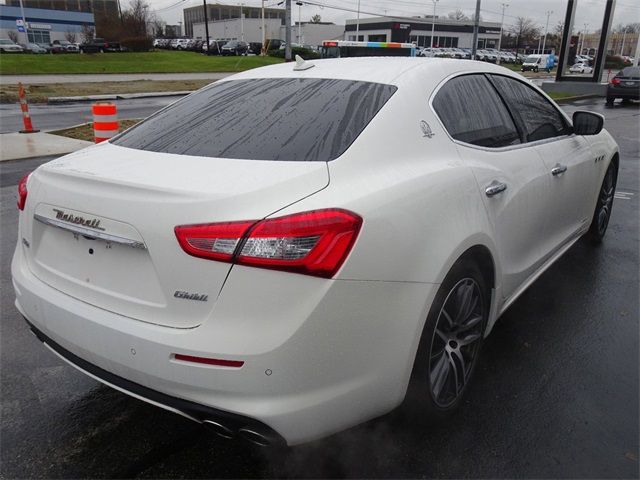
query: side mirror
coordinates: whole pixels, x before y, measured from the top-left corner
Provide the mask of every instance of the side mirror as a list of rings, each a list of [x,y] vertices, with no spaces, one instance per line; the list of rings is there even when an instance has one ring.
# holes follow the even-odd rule
[[[596,113],[584,111],[576,111],[573,115],[573,127],[575,135],[597,135],[602,130],[604,123],[604,116]]]

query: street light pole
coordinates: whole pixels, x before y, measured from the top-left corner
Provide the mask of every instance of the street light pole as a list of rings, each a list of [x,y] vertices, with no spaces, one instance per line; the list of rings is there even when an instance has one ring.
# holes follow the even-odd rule
[[[289,62],[292,60],[291,49],[291,0],[285,0],[285,61]]]
[[[264,56],[266,53],[266,47],[265,43],[266,41],[265,22],[265,18],[264,1],[266,0],[262,0],[261,19],[261,27],[262,33],[261,37],[262,43],[261,52],[261,56]]]
[[[500,34],[498,44],[498,52],[502,51],[501,50],[501,41],[503,33],[503,29],[505,10],[509,5],[508,3],[502,3],[502,14],[501,21]],[[501,61],[501,57],[498,53],[497,64],[499,65]]]
[[[438,0],[432,0],[433,4],[432,28],[431,34],[431,38],[430,47],[433,48],[434,46],[434,35],[435,27],[436,9],[436,5]]]
[[[621,57],[623,54],[624,56],[624,47],[626,35],[626,27],[625,25],[623,32],[622,42],[620,52]]]
[[[244,41],[244,17],[243,8],[244,4],[242,2],[240,5],[240,14],[241,34],[241,41]]]
[[[581,55],[583,54],[585,39],[587,31],[588,25],[588,23],[585,23],[584,26],[584,30],[582,34],[582,40],[579,54]]]
[[[301,1],[297,1],[296,4],[297,4],[299,8],[298,23],[298,44],[302,44],[301,35],[301,9],[302,3]]]
[[[477,46],[478,42],[479,22],[480,10],[481,4],[481,0],[477,0],[476,5],[474,24],[473,41],[471,59],[474,60],[476,59]]]
[[[207,14],[207,7],[206,0],[203,0],[204,15],[205,31],[206,39],[207,51],[207,55],[211,54],[210,50],[209,35],[208,21]]]
[[[554,12],[550,10],[546,12],[547,19],[546,21],[544,37],[542,49],[542,53],[544,53],[545,48],[546,44],[546,40],[547,36],[549,19],[550,15]]]
[[[358,41],[359,39],[359,32],[360,12],[360,0],[358,0],[357,7],[357,11],[356,30],[356,39],[354,40]]]

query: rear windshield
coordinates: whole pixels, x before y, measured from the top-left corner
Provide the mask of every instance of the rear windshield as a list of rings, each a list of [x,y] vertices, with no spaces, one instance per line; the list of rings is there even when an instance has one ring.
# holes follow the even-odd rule
[[[341,155],[358,136],[396,90],[396,86],[351,80],[279,78],[275,79],[258,79],[217,82],[175,103],[113,140],[114,144],[134,149],[177,154],[212,157],[242,159],[299,161],[330,161]]]
[[[627,77],[640,78],[640,67],[626,67],[621,71],[619,75],[622,76]]]

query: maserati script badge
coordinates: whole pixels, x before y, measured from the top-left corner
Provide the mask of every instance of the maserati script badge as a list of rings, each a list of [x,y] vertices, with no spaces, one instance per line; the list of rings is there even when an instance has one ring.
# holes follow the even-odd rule
[[[61,210],[53,208],[56,213],[56,219],[73,224],[79,225],[90,228],[104,231],[105,229],[99,226],[100,224],[100,220],[95,218],[89,218],[85,219],[84,217],[65,212]]]
[[[205,302],[208,300],[208,295],[195,293],[191,293],[184,291],[178,291],[180,290],[174,292],[174,297],[183,299],[188,300],[202,301]]]

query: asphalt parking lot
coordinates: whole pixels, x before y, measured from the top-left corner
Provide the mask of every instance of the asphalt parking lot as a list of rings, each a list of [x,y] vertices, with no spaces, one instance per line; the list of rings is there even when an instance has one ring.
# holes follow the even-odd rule
[[[461,410],[445,423],[420,428],[399,414],[391,414],[326,439],[284,451],[262,450],[244,443],[221,440],[188,420],[129,397],[84,376],[54,356],[30,332],[13,305],[14,296],[10,276],[10,263],[16,239],[17,215],[14,190],[20,177],[47,159],[26,160],[0,163],[1,232],[0,243],[1,279],[0,365],[1,395],[0,478],[126,478],[384,477],[601,478],[639,478],[639,237],[638,210],[640,149],[638,104],[605,109],[601,98],[564,106],[569,112],[581,108],[606,114],[606,126],[621,146],[621,168],[610,226],[604,244],[597,248],[581,240],[531,287],[500,320],[485,344],[475,377]]]

